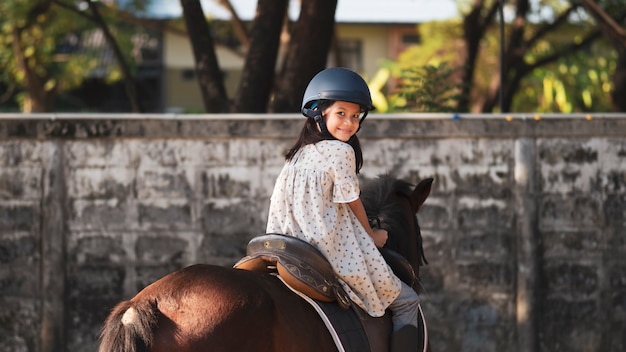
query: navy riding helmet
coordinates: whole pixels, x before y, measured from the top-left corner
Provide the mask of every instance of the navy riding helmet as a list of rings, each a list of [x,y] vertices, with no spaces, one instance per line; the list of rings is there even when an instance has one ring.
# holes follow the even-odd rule
[[[314,109],[315,103],[320,100],[348,101],[360,105],[364,110],[360,122],[361,124],[369,112],[374,109],[371,98],[370,92],[367,84],[359,74],[346,68],[335,67],[323,70],[314,76],[306,88],[302,103],[301,110],[304,116],[312,118],[317,122],[321,122],[321,112]]]

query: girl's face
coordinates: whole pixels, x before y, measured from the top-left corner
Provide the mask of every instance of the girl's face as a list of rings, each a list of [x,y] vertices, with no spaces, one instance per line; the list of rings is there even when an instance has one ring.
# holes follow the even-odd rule
[[[325,120],[327,129],[332,136],[339,140],[346,142],[358,131],[360,119],[362,115],[360,105],[354,103],[342,101],[336,101],[324,111],[323,115]]]

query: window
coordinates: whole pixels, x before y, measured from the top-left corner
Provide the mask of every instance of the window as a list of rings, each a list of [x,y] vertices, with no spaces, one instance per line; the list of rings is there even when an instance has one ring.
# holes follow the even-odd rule
[[[187,81],[194,80],[196,76],[195,71],[192,69],[183,69],[181,75],[182,80]]]
[[[335,57],[331,57],[329,60],[330,66],[340,66],[349,68],[357,72],[362,72],[363,70],[362,43],[360,39],[338,39],[336,49]]]

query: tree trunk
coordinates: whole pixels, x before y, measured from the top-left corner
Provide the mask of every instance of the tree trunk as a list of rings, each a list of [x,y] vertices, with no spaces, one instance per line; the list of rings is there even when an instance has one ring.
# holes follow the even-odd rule
[[[22,45],[22,33],[34,23],[35,23],[40,16],[47,13],[52,3],[51,0],[35,2],[28,10],[25,22],[21,23],[21,27],[15,26],[12,29],[12,42],[13,52],[17,67],[24,74],[24,83],[27,94],[27,98],[24,104],[23,111],[26,113],[41,113],[50,112],[54,110],[55,101],[57,93],[57,84],[50,88],[45,87],[47,83],[51,78],[50,74],[45,70],[39,70],[29,64],[24,52]]]
[[[27,98],[22,109],[24,113],[42,113],[54,111],[54,103],[57,91],[56,86],[51,89],[46,89],[45,85],[49,78],[47,73],[43,76],[38,75],[37,71],[28,64],[21,45],[21,36],[22,30],[14,26],[13,31],[13,41],[12,39],[13,50],[17,66],[24,73],[24,83],[27,93]]]
[[[233,105],[232,112],[263,113],[267,111],[268,102],[274,84],[275,70],[283,21],[286,15],[289,0],[259,0],[252,30],[250,43],[246,58],[242,76]]]
[[[247,52],[249,50],[250,40],[249,35],[243,22],[239,17],[237,13],[231,4],[230,0],[218,0],[218,3],[224,7],[231,15],[231,21],[235,33],[240,42],[243,52]],[[257,4],[257,9],[259,8],[259,4]]]
[[[464,68],[463,67],[461,82],[461,93],[456,110],[459,112],[470,112],[470,103],[471,89],[473,85],[475,69],[481,41],[482,41],[486,31],[492,24],[498,8],[498,3],[494,2],[489,9],[486,16],[482,17],[481,14],[483,12],[484,0],[476,0],[471,10],[463,20],[463,33],[466,52]]]
[[[611,93],[612,103],[612,108],[614,112],[626,112],[626,47],[621,47],[623,48],[618,49],[618,58],[616,67],[612,77],[613,89]]]
[[[517,72],[525,71],[525,67],[524,56],[528,48],[527,44],[524,40],[525,27],[526,23],[526,18],[530,8],[529,0],[519,0],[516,4],[516,15],[511,28],[511,33],[509,38],[509,42],[505,50],[504,59],[504,77],[500,80],[504,83],[503,100],[502,105],[504,112],[510,111],[513,96],[517,89],[512,89],[517,87],[521,79]],[[486,100],[489,105],[487,110],[483,108],[483,111],[493,111],[498,101],[498,92],[492,92],[493,96]],[[511,86],[514,83],[516,87]]]
[[[595,0],[583,0],[582,2],[585,9],[594,19],[603,33],[610,41],[618,54],[618,58],[615,70],[612,77],[613,89],[611,93],[612,106],[612,110],[616,112],[626,112],[626,100],[623,99],[626,95],[626,30],[619,25],[624,22],[626,15],[624,11],[623,5],[612,8],[602,9]]]
[[[209,24],[206,19],[201,5],[200,0],[180,0],[183,11],[183,15],[191,43],[195,61],[195,69],[202,96],[205,109],[207,113],[223,113],[228,112],[228,101],[221,71],[219,67],[215,50],[213,37],[210,30]]]
[[[311,0],[301,2],[300,16],[295,26],[293,35],[291,39],[286,59],[284,73],[280,79],[273,106],[275,112],[299,112],[304,92],[311,78],[326,67],[326,62],[334,31],[335,15],[337,0]]]
[[[139,113],[143,112],[138,97],[138,93],[136,87],[136,83],[126,60],[118,44],[101,15],[98,9],[98,4],[91,1],[87,1],[90,10],[92,14],[92,18],[103,33],[106,41],[112,51],[121,70],[123,75],[123,80],[125,91],[131,107],[131,111],[135,113]]]

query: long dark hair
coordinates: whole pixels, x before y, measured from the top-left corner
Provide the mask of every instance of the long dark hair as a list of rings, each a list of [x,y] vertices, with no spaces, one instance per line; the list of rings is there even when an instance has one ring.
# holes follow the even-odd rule
[[[289,149],[285,155],[286,160],[291,160],[300,149],[306,145],[316,143],[323,140],[337,140],[329,133],[324,133],[319,130],[317,124],[313,118],[307,117],[296,141],[293,146]],[[356,169],[356,173],[359,173],[363,163],[362,151],[358,137],[354,134],[347,142],[353,149],[355,153]],[[330,100],[320,100],[316,108],[320,111],[323,111],[332,105],[336,101]]]

